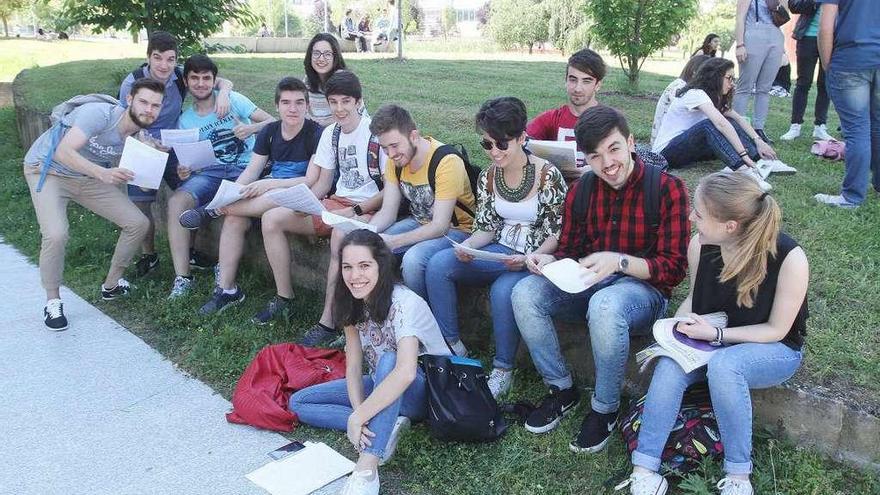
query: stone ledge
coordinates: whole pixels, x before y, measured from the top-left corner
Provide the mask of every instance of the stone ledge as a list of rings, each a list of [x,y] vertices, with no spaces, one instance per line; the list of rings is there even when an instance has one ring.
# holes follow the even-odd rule
[[[880,420],[875,398],[869,398],[865,403],[835,394],[831,391],[808,383],[798,374],[787,383],[770,389],[753,391],[754,421],[798,445],[815,449],[841,462],[880,473]],[[330,248],[326,240],[301,236],[290,236],[293,281],[295,285],[320,292],[324,290]],[[580,385],[592,384],[593,362],[584,325],[561,323],[557,325],[562,349]],[[13,95],[21,144],[25,150],[48,126],[48,115],[28,107],[14,81]],[[461,313],[466,320],[464,328],[483,328],[489,308],[486,290],[466,289],[459,294]],[[247,237],[245,257],[270,274],[259,233],[252,230]],[[222,222],[216,220],[202,230],[197,239],[197,247],[216,256]],[[625,387],[630,394],[637,395],[645,392],[650,375],[638,375],[633,359],[629,359]],[[156,204],[155,217],[160,224],[165,221],[161,210],[166,194],[164,188]],[[465,341],[486,345],[489,335],[465,335]],[[644,348],[650,342],[645,338],[634,338],[630,344],[633,351]],[[522,345],[517,359],[521,366],[532,366],[528,355]]]

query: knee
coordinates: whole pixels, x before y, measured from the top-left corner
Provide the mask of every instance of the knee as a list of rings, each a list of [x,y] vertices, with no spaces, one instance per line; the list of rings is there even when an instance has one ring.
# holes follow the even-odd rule
[[[590,299],[588,307],[588,323],[592,332],[594,327],[601,328],[615,327],[627,324],[624,312],[623,302],[619,298],[612,295],[603,293],[605,291],[599,291]]]
[[[263,234],[277,234],[284,231],[281,226],[283,217],[285,212],[281,211],[280,208],[274,208],[264,213],[261,218],[261,227]]]
[[[428,260],[426,266],[426,277],[430,280],[454,280],[453,273],[453,268],[457,260],[454,253],[451,249],[438,252]]]
[[[535,284],[539,277],[533,276],[528,276],[516,284],[511,291],[511,300],[514,307],[522,311],[537,312],[538,309],[537,300],[534,296],[536,292]]]
[[[404,277],[423,271],[428,260],[421,251],[421,250],[416,247],[412,247],[404,253],[401,262],[401,271],[404,275]]]
[[[738,375],[742,375],[738,365],[737,359],[727,356],[723,350],[717,352],[709,362],[707,366],[707,378],[711,387],[713,383],[722,383],[734,381]]]
[[[123,230],[137,236],[144,236],[149,230],[151,224],[149,218],[141,212],[137,212],[140,213],[125,225],[121,227]]]
[[[170,215],[176,213],[181,213],[185,210],[192,207],[194,205],[194,201],[191,195],[185,191],[176,191],[168,200],[168,210]]]
[[[69,237],[69,231],[67,227],[61,228],[45,229],[42,233],[42,243],[45,245],[59,247],[64,247],[68,241]]]
[[[497,304],[505,304],[509,301],[512,301],[512,293],[517,282],[505,279],[504,274],[491,284],[489,292],[490,302],[494,308]]]
[[[223,230],[229,229],[233,231],[241,232],[245,232],[250,229],[251,223],[251,219],[247,217],[236,216],[232,215],[228,215],[224,217]]]

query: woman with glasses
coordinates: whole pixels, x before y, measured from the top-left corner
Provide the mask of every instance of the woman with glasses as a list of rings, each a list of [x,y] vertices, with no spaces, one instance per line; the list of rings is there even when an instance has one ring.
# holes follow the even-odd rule
[[[763,140],[743,117],[731,108],[731,102],[736,85],[733,62],[723,58],[712,58],[701,65],[689,83],[679,90],[664,116],[651,150],[663,155],[671,168],[683,167],[698,161],[720,159],[730,169],[746,173],[754,177],[766,191],[772,187],[764,181],[755,169],[755,161],[761,158],[776,159],[776,154],[772,147]]]
[[[488,385],[495,398],[511,389],[515,357],[520,338],[511,303],[511,292],[515,284],[530,273],[524,267],[525,253],[551,253],[556,249],[561,223],[561,207],[568,189],[560,171],[548,162],[527,153],[524,148],[527,118],[526,109],[522,101],[513,97],[503,97],[486,101],[475,117],[476,129],[482,136],[481,145],[492,162],[481,175],[477,191],[478,203],[472,235],[460,244],[467,247],[504,256],[498,261],[478,260],[460,248],[450,248],[435,254],[429,261],[426,274],[429,302],[444,336],[457,355],[466,355],[467,351],[459,336],[456,283],[479,286],[490,285],[490,301],[496,352]]]
[[[338,70],[347,68],[342,56],[338,42],[332,34],[326,33],[318,33],[310,41],[307,47],[304,61],[305,75],[305,81],[309,91],[309,107],[308,118],[316,122],[322,126],[326,126],[334,122],[329,104],[324,93],[324,83]],[[366,115],[365,105],[360,108],[361,114]]]

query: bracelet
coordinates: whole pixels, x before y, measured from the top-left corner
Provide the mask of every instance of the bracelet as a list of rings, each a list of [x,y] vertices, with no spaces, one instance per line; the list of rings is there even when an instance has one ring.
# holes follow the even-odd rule
[[[716,338],[712,341],[708,343],[712,346],[717,347],[724,345],[723,344],[723,328],[719,327],[715,327],[716,333]]]
[[[745,44],[743,43],[739,44],[738,45],[737,43],[736,48],[745,47]]]
[[[743,157],[747,155],[748,153],[747,149],[742,151],[737,154],[741,157]]]

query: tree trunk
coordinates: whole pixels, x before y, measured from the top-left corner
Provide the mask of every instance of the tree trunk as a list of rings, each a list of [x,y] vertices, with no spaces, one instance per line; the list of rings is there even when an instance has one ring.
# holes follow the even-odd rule
[[[534,44],[533,43],[529,43],[528,47],[528,51],[529,55],[532,55],[533,53],[533,48]]]
[[[629,69],[627,74],[629,83],[630,89],[634,91],[638,89],[639,79],[639,60],[636,55],[630,54],[627,58],[628,65]]]
[[[9,38],[8,26],[8,21],[6,17],[2,17],[2,21],[4,29],[5,37],[8,38]]]

